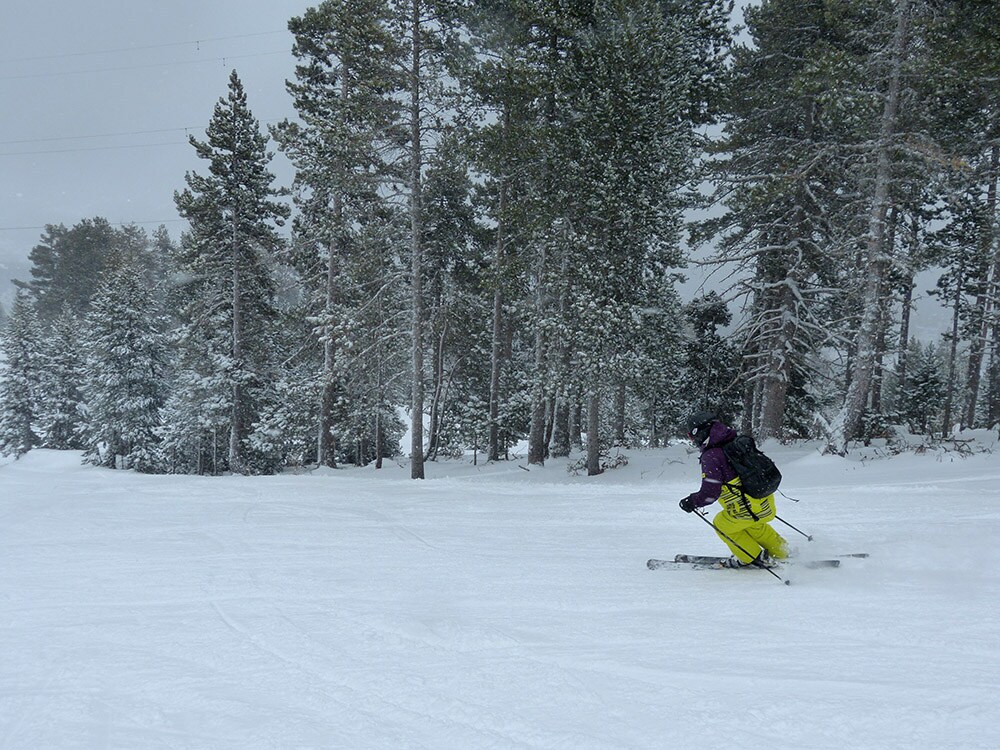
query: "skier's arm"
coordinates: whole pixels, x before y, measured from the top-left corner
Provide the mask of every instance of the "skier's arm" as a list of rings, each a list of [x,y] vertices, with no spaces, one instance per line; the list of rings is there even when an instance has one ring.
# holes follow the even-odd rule
[[[686,498],[694,508],[704,507],[717,501],[721,493],[723,481],[722,474],[722,466],[716,452],[722,453],[720,449],[714,448],[705,452],[701,457],[702,475],[702,482],[699,490]]]

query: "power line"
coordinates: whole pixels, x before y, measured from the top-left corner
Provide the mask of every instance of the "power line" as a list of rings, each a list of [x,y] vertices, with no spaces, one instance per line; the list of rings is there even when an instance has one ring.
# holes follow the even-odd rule
[[[79,148],[13,152],[0,152],[0,158],[5,157],[31,155],[37,155],[100,151],[167,146],[187,145],[187,141],[173,141],[169,142],[165,142],[145,144],[133,144],[91,147]]]
[[[0,63],[7,63],[37,61],[52,59],[61,59],[136,51],[195,45],[200,51],[200,44],[221,41],[226,41],[288,33],[287,30],[259,32],[248,34],[207,38],[193,40],[118,48],[51,55],[0,59]]]
[[[203,124],[198,126],[167,128],[163,129],[128,131],[83,135],[12,140],[0,141],[0,145],[18,145],[22,144],[91,139],[166,133],[179,132],[202,131],[207,127]],[[273,118],[265,120],[260,120],[261,124],[268,125],[282,121],[285,118]]]
[[[156,225],[171,223],[183,222],[187,219],[176,219],[171,219],[142,221],[108,222],[109,225],[114,226],[145,225],[155,224]],[[46,229],[50,226],[59,226],[55,223],[51,223],[46,225],[34,226],[6,227],[0,227],[0,231],[15,231],[38,230]]]
[[[36,143],[71,140],[79,140],[112,137],[153,134],[160,134],[172,132],[184,132],[204,129],[204,125],[180,128],[172,128],[151,130],[133,131],[87,135],[42,138],[0,141],[0,145],[14,145],[30,143]]]
[[[235,55],[213,58],[170,62],[96,69],[62,71],[46,73],[36,73],[6,76],[0,76],[0,81],[33,79],[69,75],[76,75],[148,69],[215,62],[221,62],[225,63],[229,60],[233,60],[289,54],[288,49],[279,51],[241,55]]]

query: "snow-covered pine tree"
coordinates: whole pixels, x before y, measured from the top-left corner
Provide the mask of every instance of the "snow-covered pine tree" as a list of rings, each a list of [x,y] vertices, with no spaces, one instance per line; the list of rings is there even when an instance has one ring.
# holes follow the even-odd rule
[[[87,404],[86,459],[95,464],[112,468],[154,471],[157,467],[157,431],[166,393],[167,353],[163,330],[165,321],[157,314],[158,300],[138,266],[124,265],[106,272],[104,283],[95,296],[85,322],[85,339],[84,394]]]
[[[639,248],[653,214],[666,219],[675,209],[661,210],[678,195],[675,190],[690,166],[690,151],[677,170],[677,146],[689,136],[691,126],[706,117],[706,103],[718,60],[712,50],[726,39],[724,3],[679,0],[674,2],[644,4],[604,2],[557,4],[542,2],[513,3],[511,16],[524,31],[515,37],[522,50],[511,70],[527,83],[520,91],[528,95],[534,125],[524,142],[534,148],[534,167],[526,176],[531,203],[525,228],[524,267],[531,269],[533,309],[527,321],[535,339],[528,463],[542,463],[554,434],[560,436],[560,451],[575,428],[554,430],[553,420],[572,422],[578,407],[578,383],[586,383],[590,429],[590,471],[597,471],[601,393],[612,394],[620,406],[623,381],[635,362],[608,353],[633,349],[627,330],[639,324],[628,300],[616,298],[618,290],[647,300],[627,268],[616,280],[609,267],[633,254],[654,256],[673,241],[662,234],[651,247]],[[585,376],[585,368],[611,358],[618,361],[599,380]],[[625,60],[607,39],[623,42],[633,54]],[[658,177],[672,184],[667,189],[648,192]],[[631,37],[639,29],[650,37],[637,45]],[[612,240],[622,226],[628,227],[620,242]],[[649,69],[658,55],[662,70]],[[591,313],[595,309],[608,311],[605,319]],[[611,223],[601,229],[599,223],[612,215]],[[658,159],[661,173],[649,168]],[[607,202],[601,193],[608,190],[612,193]],[[586,330],[587,341],[577,339]],[[621,425],[617,417],[607,424]]]
[[[664,279],[659,285],[653,278],[646,285],[647,305],[640,310],[642,323],[633,346],[637,362],[625,382],[637,401],[637,407],[642,417],[642,426],[635,429],[644,444],[657,448],[675,435],[675,426],[681,423],[690,412],[691,396],[690,382],[681,375],[685,370],[686,327],[678,324],[684,314],[674,279]],[[706,373],[700,370],[695,377],[704,377]],[[718,351],[708,356],[722,356],[722,352]]]
[[[457,138],[452,135],[442,138],[428,160],[424,189],[425,297],[430,363],[430,399],[426,458],[433,460],[447,441],[442,439],[444,434],[452,435],[452,449],[461,448],[454,441],[463,431],[448,427],[449,416],[456,401],[485,403],[488,398],[489,366],[488,346],[490,303],[483,295],[483,243],[475,241],[478,231],[471,199],[472,183],[468,162]],[[486,440],[480,439],[478,447],[482,449]],[[479,417],[488,419],[488,411]]]
[[[54,319],[48,328],[43,345],[43,357],[44,365],[39,373],[39,430],[43,447],[64,450],[78,450],[84,448],[84,436],[85,412],[81,387],[85,358],[80,335],[81,320],[67,304],[62,313]]]
[[[914,339],[909,343],[911,374],[904,388],[899,395],[899,401],[901,414],[913,432],[932,435],[942,415],[942,405],[946,389],[945,377],[942,372],[944,366],[940,351],[932,342],[924,345]]]
[[[276,466],[301,466],[315,462],[315,423],[319,393],[319,380],[313,366],[307,365],[285,366],[269,391],[269,398],[261,405],[260,412],[249,438],[251,451],[256,455],[268,459]],[[210,464],[211,458],[205,450],[193,458],[200,461],[204,471]],[[189,431],[197,441],[199,436],[207,436],[205,430],[194,425]]]
[[[84,219],[68,229],[63,225],[47,225],[39,243],[31,251],[29,257],[32,263],[30,271],[32,278],[29,282],[15,282],[17,286],[28,290],[35,301],[39,317],[46,322],[61,314],[66,305],[77,314],[84,314],[89,307],[91,298],[98,288],[101,276],[117,242],[117,232],[105,218]]]
[[[885,324],[885,297],[893,263],[892,230],[890,223],[895,194],[900,193],[897,182],[904,169],[904,161],[898,158],[900,137],[904,127],[906,113],[920,110],[920,100],[906,97],[913,90],[905,84],[909,71],[921,69],[921,60],[913,53],[923,49],[916,32],[916,20],[926,4],[921,0],[896,0],[891,3],[878,5],[876,21],[871,30],[877,34],[884,29],[884,55],[876,53],[871,56],[871,79],[881,84],[878,114],[873,122],[871,150],[861,164],[859,179],[865,199],[865,231],[853,281],[860,293],[856,295],[859,315],[852,341],[844,404],[830,425],[830,446],[839,453],[846,452],[848,442],[862,434],[862,416],[868,405]]]
[[[579,45],[580,34],[593,22],[594,2],[552,5],[544,0],[513,4],[527,33],[523,36],[524,65],[529,72],[536,164],[527,177],[534,202],[530,212],[524,264],[529,268],[529,291],[531,308],[527,321],[533,336],[533,354],[530,422],[528,440],[528,464],[542,464],[548,454],[557,410],[556,397],[572,398],[570,384],[558,374],[569,370],[568,356],[574,344],[568,331],[560,330],[560,318],[568,314],[569,285],[564,276],[569,267],[569,257],[573,228],[561,199],[568,193],[559,182],[565,175],[565,144],[559,137],[569,137],[576,123],[570,109],[576,95],[570,83],[574,78],[567,74],[569,62]]]
[[[968,346],[969,360],[961,395],[961,421],[968,426],[979,424],[978,404],[983,365],[996,339],[1000,310],[1000,244],[997,240],[997,190],[1000,177],[1000,38],[995,31],[1000,25],[1000,5],[982,0],[956,0],[935,5],[934,12],[923,19],[921,31],[928,49],[930,74],[923,77],[931,91],[928,97],[930,114],[951,162],[952,181],[962,184],[948,203],[961,208],[960,216],[966,248],[981,258],[980,262],[964,263],[965,274],[975,297],[974,304],[967,309],[964,336]]]
[[[976,358],[981,362],[983,324],[987,294],[986,282],[992,257],[992,242],[983,242],[983,231],[991,222],[982,215],[987,208],[980,199],[980,191],[976,189],[954,197],[947,211],[940,215],[945,225],[931,235],[934,262],[943,269],[936,286],[930,293],[940,299],[941,306],[950,312],[951,322],[945,337],[948,344],[946,352],[947,370],[942,408],[942,431],[946,435],[956,421],[962,426],[971,426],[971,422],[965,423],[966,413],[962,390],[959,384],[959,357],[968,347],[977,352]]]
[[[337,317],[342,322],[335,330],[338,341],[336,368],[342,374],[342,391],[336,405],[337,435],[342,441],[342,456],[363,465],[373,460],[380,469],[382,458],[397,455],[402,434],[395,408],[407,401],[410,348],[409,307],[402,250],[406,244],[406,232],[399,213],[387,204],[372,203],[372,214],[357,223],[340,275],[340,303],[336,309]]]
[[[588,474],[600,473],[600,447],[615,436],[600,436],[602,400],[619,391],[637,366],[634,346],[649,299],[646,290],[652,280],[663,277],[664,270],[680,263],[681,189],[692,174],[692,126],[686,115],[696,74],[687,47],[685,18],[664,18],[658,2],[628,3],[611,0],[594,4],[591,22],[579,30],[574,51],[560,71],[559,84],[566,103],[560,114],[562,126],[552,145],[559,165],[558,190],[564,232],[557,246],[561,257],[554,289],[562,301],[558,323],[573,353],[561,375],[565,384],[577,384],[586,398]],[[608,422],[622,424],[621,417]]]
[[[35,426],[39,416],[39,386],[44,365],[44,357],[41,326],[34,305],[23,290],[18,292],[2,333],[3,358],[0,362],[0,453],[20,457],[41,443]]]
[[[726,106],[730,113],[722,139],[712,145],[707,166],[725,213],[700,225],[697,238],[716,237],[719,252],[708,262],[727,266],[734,282],[722,290],[725,299],[744,297],[744,313],[733,335],[743,355],[744,428],[762,439],[781,434],[789,388],[796,374],[807,374],[810,358],[836,331],[829,305],[830,291],[840,286],[843,263],[838,260],[854,242],[844,227],[857,214],[843,188],[848,182],[843,144],[852,140],[856,113],[851,109],[856,100],[843,91],[860,76],[849,38],[860,7],[844,5],[834,14],[823,0],[764,0],[759,7],[747,7],[745,19],[754,44],[735,48]]]
[[[714,411],[734,423],[742,408],[742,391],[739,380],[743,353],[735,340],[724,338],[718,330],[732,323],[732,314],[718,292],[713,291],[693,300],[684,307],[684,315],[689,326],[689,335],[685,337],[684,344],[686,365],[681,382],[679,398],[686,407],[685,414],[700,410]]]
[[[527,426],[516,416],[523,412],[522,390],[505,386],[523,382],[526,373],[523,367],[515,367],[512,360],[526,326],[522,301],[528,298],[528,250],[546,198],[537,193],[540,135],[537,103],[542,85],[542,73],[532,62],[531,46],[534,42],[534,18],[526,4],[507,0],[485,0],[467,5],[463,16],[475,54],[466,57],[458,72],[466,97],[464,101],[466,118],[475,125],[466,139],[476,172],[485,176],[476,201],[494,228],[490,240],[493,249],[490,272],[485,284],[492,294],[489,413],[487,459],[499,461],[510,441],[521,437]]]
[[[400,86],[396,66],[402,52],[389,26],[391,14],[387,0],[326,0],[288,23],[295,40],[293,52],[297,60],[294,80],[287,83],[299,122],[285,121],[273,129],[274,136],[295,167],[293,196],[300,213],[295,222],[293,262],[310,295],[307,303],[319,343],[322,395],[317,411],[317,461],[322,465],[337,466],[335,411],[343,396],[348,372],[339,368],[341,342],[336,335],[339,328],[350,322],[340,318],[343,303],[342,276],[359,222],[379,211],[383,188],[396,177],[389,165],[391,146],[406,136],[396,131],[401,103],[394,95]]]
[[[231,73],[227,96],[219,100],[206,130],[206,141],[189,138],[198,156],[208,162],[208,174],[188,173],[185,178],[188,188],[174,195],[179,212],[191,223],[190,231],[184,236],[177,264],[187,277],[181,346],[207,353],[212,371],[198,374],[219,379],[227,393],[214,393],[214,399],[225,399],[228,412],[226,466],[232,472],[255,472],[271,468],[256,464],[247,453],[247,440],[263,397],[272,379],[272,337],[276,317],[272,271],[281,242],[275,229],[290,214],[287,206],[275,199],[282,192],[272,187],[274,177],[268,167],[272,155],[267,151],[267,138],[249,109],[243,86],[235,70]],[[182,372],[181,381],[192,385],[198,378]]]

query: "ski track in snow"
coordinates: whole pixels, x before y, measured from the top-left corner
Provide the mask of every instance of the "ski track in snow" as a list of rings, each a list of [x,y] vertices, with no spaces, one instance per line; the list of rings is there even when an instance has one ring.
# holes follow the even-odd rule
[[[515,462],[485,467],[456,462],[427,465],[428,481],[412,482],[403,466],[271,477],[150,477],[81,466],[79,454],[35,451],[0,468],[0,749],[311,748],[491,748],[900,749],[1000,748],[1000,552],[1000,464],[991,453],[947,462],[926,454],[863,462],[819,455],[800,446],[773,449],[795,503],[779,498],[779,515],[817,537],[812,543],[776,523],[803,558],[866,550],[870,559],[845,559],[838,570],[786,569],[795,584],[786,588],[762,571],[646,571],[647,557],[724,553],[706,526],[677,510],[676,501],[698,486],[697,461],[681,446],[657,451],[630,451],[630,466],[593,478],[571,476],[558,461],[526,473]]]

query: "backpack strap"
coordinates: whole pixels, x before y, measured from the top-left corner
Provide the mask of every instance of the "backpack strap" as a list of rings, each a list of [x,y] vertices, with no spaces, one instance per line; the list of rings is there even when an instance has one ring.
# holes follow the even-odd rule
[[[731,491],[739,494],[741,504],[744,509],[756,523],[760,521],[760,517],[754,513],[747,499],[746,493],[741,484],[734,484],[727,482],[722,484]]]

